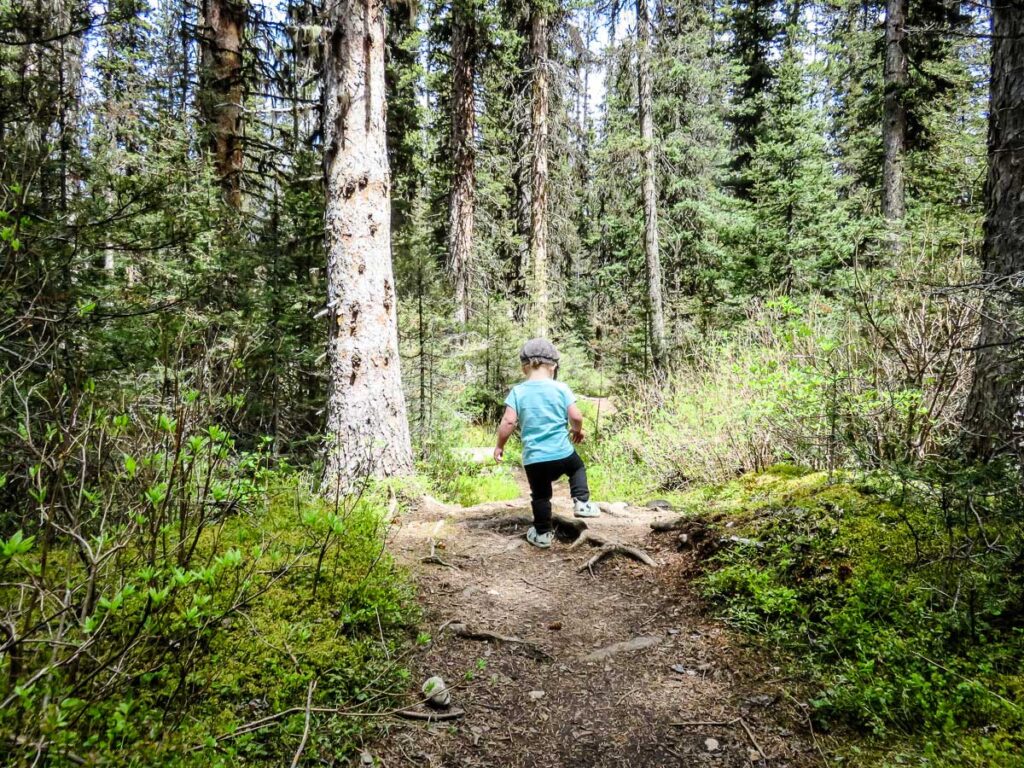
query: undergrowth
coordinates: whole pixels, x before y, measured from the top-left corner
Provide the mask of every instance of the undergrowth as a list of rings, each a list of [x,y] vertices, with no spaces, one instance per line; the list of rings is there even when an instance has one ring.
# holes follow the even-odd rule
[[[850,728],[874,737],[841,757],[854,765],[1019,766],[1024,745],[1024,584],[1020,569],[1022,558],[1021,497],[1012,481],[996,473],[940,473],[910,477],[838,475],[780,466],[724,484],[692,490],[683,500],[689,509],[750,543],[728,547],[715,557],[701,583],[703,593],[730,623],[796,660],[792,668],[819,690],[811,703],[819,729]]]
[[[78,627],[68,622],[59,643],[84,651],[47,662],[45,641],[4,656],[0,732],[8,766],[37,764],[44,755],[46,765],[113,764],[128,766],[215,766],[288,764],[304,729],[306,700],[314,681],[311,706],[336,709],[341,713],[316,713],[305,752],[307,759],[334,761],[349,757],[373,722],[365,714],[389,708],[404,689],[407,675],[398,653],[415,618],[411,590],[384,549],[385,498],[371,491],[337,506],[316,495],[307,476],[286,470],[260,470],[254,474],[243,501],[202,528],[189,564],[185,567],[127,548],[111,555],[111,568],[101,571],[94,612]],[[1,598],[8,606],[17,600],[18,579],[58,578],[76,584],[77,557],[57,541],[44,555],[39,539],[16,533],[0,543]]]

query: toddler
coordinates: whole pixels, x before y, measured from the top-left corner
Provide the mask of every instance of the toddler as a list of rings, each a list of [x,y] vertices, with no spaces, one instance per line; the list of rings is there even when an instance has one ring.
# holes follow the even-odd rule
[[[494,457],[497,462],[502,462],[505,444],[520,422],[523,450],[523,463],[530,487],[534,524],[527,533],[528,543],[541,548],[549,548],[553,540],[551,517],[552,482],[563,476],[568,476],[575,517],[597,517],[600,511],[590,500],[585,465],[571,444],[583,442],[583,419],[570,387],[556,380],[560,355],[555,346],[545,339],[535,338],[526,342],[520,350],[520,359],[526,380],[512,388],[504,403],[506,407],[498,431]]]

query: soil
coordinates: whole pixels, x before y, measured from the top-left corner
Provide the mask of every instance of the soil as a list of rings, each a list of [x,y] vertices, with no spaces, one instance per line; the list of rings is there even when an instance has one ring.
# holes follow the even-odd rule
[[[808,728],[806,708],[783,690],[783,673],[760,653],[704,613],[691,585],[694,553],[677,551],[676,535],[651,533],[650,522],[673,514],[664,510],[621,505],[587,522],[589,531],[609,540],[644,548],[657,562],[654,568],[615,553],[589,569],[584,564],[598,551],[586,542],[573,549],[566,535],[549,550],[536,549],[524,540],[527,524],[517,519],[530,514],[528,495],[514,501],[463,508],[428,500],[400,520],[392,534],[392,552],[414,574],[424,611],[423,628],[433,639],[411,657],[410,708],[427,712],[419,686],[431,675],[440,675],[451,689],[452,707],[465,715],[442,722],[390,720],[378,742],[366,749],[383,766],[619,767],[676,766],[805,766],[825,764],[818,739]],[[556,492],[555,512],[571,518],[571,504],[563,481]],[[469,632],[494,633],[512,640],[467,639]]]

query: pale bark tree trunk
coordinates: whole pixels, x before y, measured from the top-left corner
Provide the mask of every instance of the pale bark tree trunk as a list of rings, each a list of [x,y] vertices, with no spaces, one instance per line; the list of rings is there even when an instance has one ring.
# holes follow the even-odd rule
[[[549,89],[547,55],[547,16],[541,0],[535,0],[531,6],[530,35],[530,47],[533,72],[531,114],[532,164],[531,169],[531,198],[530,259],[533,271],[532,289],[533,315],[532,320],[535,334],[540,337],[547,337],[549,330],[549,310],[547,236],[547,183],[548,179],[547,156]]]
[[[340,0],[330,7],[324,51],[323,121],[325,149],[326,229],[329,324],[328,356],[330,377],[327,420],[328,443],[324,490],[331,493],[350,491],[363,476],[389,476],[411,472],[412,456],[398,353],[396,297],[392,270],[390,232],[390,179],[386,145],[384,57],[384,0]]]
[[[474,93],[477,44],[475,11],[472,0],[455,0],[452,9],[452,145],[454,170],[449,209],[448,248],[449,266],[454,284],[456,322],[464,324],[469,320],[469,298],[474,232],[475,174],[475,104]]]
[[[243,164],[243,150],[241,137],[243,110],[242,47],[246,9],[243,0],[202,0],[199,38],[201,49],[201,108],[209,136],[209,145],[216,173],[221,185],[225,201],[235,209],[241,208],[241,176]]]
[[[905,45],[905,31],[907,0],[887,0],[886,7],[885,38],[886,48],[883,79],[884,83],[883,120],[882,133],[884,155],[881,208],[883,217],[890,225],[899,225],[905,217],[905,197],[904,160],[907,128],[906,91],[908,83],[908,60]]]
[[[644,244],[647,273],[650,341],[652,361],[655,368],[661,368],[664,362],[665,336],[662,291],[662,275],[659,248],[656,180],[657,172],[653,129],[652,86],[650,70],[650,42],[651,22],[647,0],[637,0],[638,70],[638,92],[640,127],[643,150],[643,197],[645,228]]]
[[[1024,457],[1024,8],[1018,0],[997,0],[993,5],[993,28],[986,193],[986,210],[982,263],[982,281],[986,289],[972,386],[966,405],[964,420],[965,447],[972,458],[985,459],[1010,452]]]

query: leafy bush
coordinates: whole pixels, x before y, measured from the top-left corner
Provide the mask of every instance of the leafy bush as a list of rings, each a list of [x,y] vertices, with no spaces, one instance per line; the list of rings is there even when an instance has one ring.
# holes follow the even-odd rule
[[[814,295],[798,301],[785,296],[750,307],[746,321],[713,345],[695,351],[689,364],[674,371],[665,382],[638,382],[619,400],[614,435],[599,446],[600,461],[642,482],[650,492],[680,490],[694,483],[720,482],[782,462],[829,470],[850,467],[875,468],[893,463],[907,464],[939,455],[955,432],[969,382],[968,353],[964,351],[974,333],[969,302],[941,291],[927,292],[922,281],[943,285],[967,281],[971,272],[966,259],[937,261],[925,254],[922,258],[851,281],[848,302]]]

